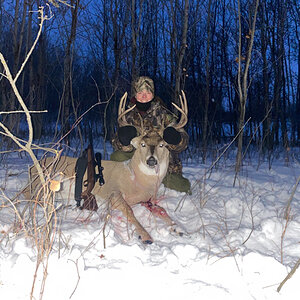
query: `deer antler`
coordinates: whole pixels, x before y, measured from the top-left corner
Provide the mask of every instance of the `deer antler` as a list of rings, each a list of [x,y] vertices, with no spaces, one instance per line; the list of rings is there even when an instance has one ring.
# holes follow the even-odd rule
[[[126,111],[125,108],[127,97],[127,93],[126,91],[120,100],[118,111],[118,119],[117,119],[119,126],[124,126],[128,125],[128,123],[125,118],[125,115],[129,112],[134,109],[136,105],[134,105],[128,109]]]
[[[172,105],[181,113],[181,117],[179,122],[174,126],[173,127],[178,130],[178,129],[183,128],[186,124],[188,120],[188,116],[187,118],[188,113],[188,109],[187,102],[185,94],[183,90],[181,90],[182,95],[183,96],[179,95],[180,105],[182,107],[180,107],[176,104],[172,102]]]

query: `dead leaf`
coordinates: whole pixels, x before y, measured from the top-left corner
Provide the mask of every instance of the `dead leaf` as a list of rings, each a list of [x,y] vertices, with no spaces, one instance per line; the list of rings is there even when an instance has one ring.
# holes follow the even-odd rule
[[[54,180],[50,180],[50,190],[54,192],[58,192],[60,189],[61,188],[60,181]]]
[[[241,56],[241,61],[245,61],[247,59],[245,57]],[[239,62],[239,58],[237,57],[236,56],[235,62],[238,63]]]

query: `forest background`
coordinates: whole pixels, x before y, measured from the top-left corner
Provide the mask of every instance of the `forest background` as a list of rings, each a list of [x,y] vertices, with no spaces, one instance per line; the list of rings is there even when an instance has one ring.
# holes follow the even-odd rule
[[[80,138],[83,144],[91,127],[95,136],[104,136],[107,140],[111,139],[115,130],[119,100],[125,91],[130,91],[132,80],[141,75],[150,76],[155,81],[156,92],[171,109],[171,101],[177,102],[181,90],[185,91],[189,106],[189,121],[187,128],[193,148],[199,150],[204,161],[210,150],[220,143],[228,142],[243,129],[243,145],[256,145],[261,153],[270,155],[276,147],[283,146],[287,151],[293,146],[299,146],[300,128],[300,50],[299,43],[300,5],[298,0],[247,1],[225,0],[214,1],[184,0],[165,1],[157,0],[72,0],[68,1],[14,0],[0,0],[0,50],[15,77],[36,37],[39,27],[38,8],[43,5],[49,19],[43,25],[42,32],[34,51],[16,83],[26,105],[30,111],[48,110],[48,113],[31,113],[35,140],[40,140],[42,136],[49,136],[55,141],[63,137],[66,144],[70,145],[72,138]],[[4,72],[1,64],[0,71],[0,112],[19,111],[20,105],[10,84],[3,76]],[[26,135],[25,115],[20,113],[2,113],[0,121],[17,136]],[[2,135],[2,145],[9,147],[13,144]]]

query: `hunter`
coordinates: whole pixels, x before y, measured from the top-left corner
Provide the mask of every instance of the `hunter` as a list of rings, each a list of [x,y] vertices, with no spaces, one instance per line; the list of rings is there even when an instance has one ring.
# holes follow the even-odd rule
[[[138,135],[142,126],[144,132],[151,131],[160,131],[163,127],[163,139],[167,142],[170,153],[170,159],[168,171],[163,181],[164,186],[177,191],[191,194],[191,186],[189,180],[182,175],[182,163],[179,157],[179,153],[186,149],[188,144],[189,136],[183,128],[177,130],[171,125],[176,123],[177,116],[167,109],[165,105],[159,97],[155,96],[153,79],[143,76],[133,82],[133,96],[130,101],[129,108],[136,104],[136,107],[126,115],[126,120],[129,125],[119,127],[112,142],[113,147],[115,150],[111,155],[110,159],[114,161],[124,161],[129,159],[133,156],[134,148],[130,143],[132,139]]]

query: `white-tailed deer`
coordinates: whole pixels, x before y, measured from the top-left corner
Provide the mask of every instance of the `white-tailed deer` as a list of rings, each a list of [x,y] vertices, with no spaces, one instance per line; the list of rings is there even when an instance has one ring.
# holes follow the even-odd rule
[[[167,171],[169,162],[169,151],[166,143],[159,132],[153,131],[147,133],[143,133],[139,136],[132,139],[131,143],[135,149],[133,157],[129,160],[124,162],[106,161],[102,161],[103,175],[106,183],[102,186],[96,183],[92,192],[98,202],[109,201],[110,208],[120,210],[130,223],[134,225],[137,232],[143,243],[149,244],[153,241],[150,235],[143,227],[136,218],[131,207],[137,204],[142,204],[146,207],[156,216],[162,219],[170,226],[176,225],[163,208],[155,204],[157,191]],[[75,170],[76,158],[61,156],[58,162],[55,162],[55,171],[62,174],[67,178],[75,178]],[[187,119],[187,106],[185,96],[183,92],[183,100],[181,100],[181,107],[175,106],[181,113],[182,117],[177,126],[183,127],[186,123]],[[126,95],[124,95],[120,101],[118,123],[124,125],[125,120],[124,116],[130,110],[125,110]],[[53,158],[46,158],[43,163],[46,166],[51,165]],[[32,178],[36,175],[34,167],[31,171]],[[36,186],[38,182],[33,182],[32,187]],[[26,197],[31,197],[27,190]]]

